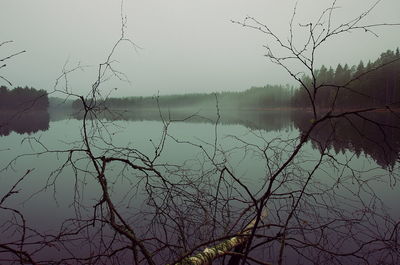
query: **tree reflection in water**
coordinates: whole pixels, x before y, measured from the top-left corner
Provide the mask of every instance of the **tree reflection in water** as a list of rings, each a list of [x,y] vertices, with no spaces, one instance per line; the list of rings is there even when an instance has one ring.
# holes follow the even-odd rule
[[[6,136],[13,132],[20,134],[26,134],[24,133],[30,134],[35,133],[39,131],[45,131],[49,129],[49,122],[50,120],[48,111],[30,111],[18,112],[8,111],[0,112],[0,136]]]

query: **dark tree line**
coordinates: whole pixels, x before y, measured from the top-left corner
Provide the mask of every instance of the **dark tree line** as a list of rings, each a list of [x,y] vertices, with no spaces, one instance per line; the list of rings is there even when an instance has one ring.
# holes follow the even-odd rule
[[[30,87],[17,87],[11,90],[4,86],[0,86],[0,110],[28,110],[32,111],[33,110],[37,110],[46,111],[49,105],[49,102],[47,92],[44,90],[38,90],[34,88]]]
[[[400,57],[399,50],[397,47],[396,51],[388,50],[382,54],[378,59],[373,62],[369,61],[366,65],[362,60],[357,66],[351,66],[338,64],[335,70],[331,66],[329,69],[324,66],[314,72],[316,86],[319,90],[315,103],[317,108],[329,108],[333,107],[350,109],[364,107],[374,107],[387,105],[400,106]],[[293,99],[293,105],[296,107],[309,107],[308,96],[305,90],[300,89],[295,92]],[[313,88],[313,77],[308,76],[303,76],[303,82],[308,88]],[[349,83],[350,79],[355,81]]]

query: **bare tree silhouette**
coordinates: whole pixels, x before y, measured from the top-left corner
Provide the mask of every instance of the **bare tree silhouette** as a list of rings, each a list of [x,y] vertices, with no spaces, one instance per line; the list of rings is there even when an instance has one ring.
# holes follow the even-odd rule
[[[2,58],[0,58],[0,69],[4,68],[7,66],[6,61],[7,61],[21,54],[26,52],[25,50],[21,50],[23,51],[16,52],[6,56]],[[7,78],[2,75],[0,75],[0,79],[4,81],[11,86],[12,86],[12,84]],[[14,41],[9,40],[7,41],[0,42],[0,48],[5,45],[12,43]]]
[[[55,85],[55,91],[81,100],[81,118],[80,139],[70,143],[67,149],[53,149],[45,145],[41,139],[29,136],[26,140],[37,148],[34,153],[17,156],[4,170],[10,169],[22,157],[53,155],[63,159],[63,163],[52,171],[40,193],[52,188],[55,198],[62,173],[68,171],[74,181],[73,200],[74,215],[64,220],[57,232],[47,232],[28,226],[23,214],[17,209],[4,206],[22,184],[29,171],[3,196],[0,202],[1,211],[9,211],[10,217],[1,227],[11,239],[0,239],[0,257],[3,262],[15,264],[210,264],[214,262],[224,264],[395,264],[400,263],[399,242],[399,221],[385,209],[385,202],[375,184],[386,181],[391,189],[399,179],[398,164],[386,169],[358,168],[352,164],[353,154],[337,156],[329,145],[339,128],[335,121],[343,120],[354,126],[365,141],[374,141],[353,121],[355,117],[375,126],[381,134],[383,141],[375,144],[386,145],[385,127],[400,128],[372,118],[367,114],[383,108],[395,119],[400,119],[397,111],[389,106],[343,111],[336,108],[336,101],[342,90],[351,89],[349,85],[361,76],[357,76],[343,84],[325,84],[317,80],[315,64],[316,52],[322,44],[337,36],[358,30],[373,34],[376,27],[394,27],[400,24],[361,24],[380,1],[354,19],[333,27],[332,14],[337,7],[334,0],[332,5],[323,12],[317,21],[298,25],[308,31],[306,42],[298,45],[295,36],[296,7],[290,22],[290,39],[282,40],[266,25],[254,18],[248,17],[242,22],[233,23],[261,32],[283,52],[282,56],[266,44],[267,58],[282,67],[307,93],[312,116],[297,136],[269,138],[256,131],[249,131],[255,140],[231,135],[232,146],[226,148],[220,143],[219,130],[220,114],[217,96],[212,140],[195,142],[181,139],[169,131],[171,124],[191,117],[177,120],[159,108],[159,115],[163,125],[158,142],[152,142],[152,152],[148,153],[128,144],[118,145],[113,140],[114,121],[102,119],[102,113],[112,112],[103,102],[109,95],[106,91],[106,82],[112,78],[127,80],[115,67],[114,53],[123,41],[138,47],[125,36],[126,17],[122,16],[121,34],[103,63],[98,65],[94,81],[86,96],[73,93],[68,85],[69,74],[85,66],[78,65],[70,69],[65,66]],[[242,177],[234,157],[237,153],[257,159],[264,168],[263,175]],[[171,146],[166,143],[190,147],[198,151],[196,158],[179,163],[170,160],[164,155]],[[332,90],[335,94],[328,110],[317,108],[316,99],[322,89]],[[95,201],[84,200],[83,195],[88,178],[95,180],[92,184],[97,191]],[[129,182],[129,191],[122,195],[114,190],[116,181],[119,177]],[[310,156],[306,150],[310,139],[320,150],[319,156]],[[318,133],[327,122],[331,127],[327,138],[319,138]],[[292,71],[292,61],[299,63],[306,69],[302,72]],[[125,207],[132,200],[139,205],[133,212]],[[305,73],[312,77],[311,85],[305,83],[302,78]],[[388,62],[371,70],[371,72],[393,62]]]

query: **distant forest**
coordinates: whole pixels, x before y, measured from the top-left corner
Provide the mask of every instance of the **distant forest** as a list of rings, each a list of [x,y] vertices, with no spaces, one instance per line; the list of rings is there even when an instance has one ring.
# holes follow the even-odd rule
[[[332,68],[327,69],[324,65],[314,73],[318,89],[316,101],[316,107],[323,108],[330,108],[334,102],[334,107],[345,108],[374,107],[392,104],[390,105],[400,106],[400,60],[399,47],[395,52],[390,50],[385,52],[374,62],[369,62],[365,65],[362,60],[357,66],[349,67],[346,63],[343,67],[340,63],[334,71]],[[292,103],[294,107],[308,107],[310,102],[307,94],[304,89],[297,89],[293,97]],[[307,87],[312,88],[313,79],[308,76],[304,76],[302,81]],[[338,86],[345,86],[338,89],[340,90],[336,97]],[[314,93],[311,88],[309,92]]]
[[[369,61],[366,65],[362,60],[357,66],[339,65],[334,69],[323,66],[314,72],[314,77],[304,75],[301,80],[309,89],[310,93],[313,94],[313,83],[315,79],[318,91],[315,103],[317,108],[328,108],[333,107],[350,109],[364,107],[372,107],[385,105],[400,106],[400,59],[399,48],[394,51],[389,50],[381,54],[379,58],[373,62]],[[242,92],[224,92],[213,94],[190,94],[153,97],[141,97],[109,98],[103,101],[105,107],[120,109],[128,109],[165,108],[175,109],[180,108],[197,108],[210,109],[216,107],[216,94],[218,100],[218,104],[221,109],[257,109],[280,108],[307,108],[311,106],[308,94],[303,88],[278,85],[267,85],[262,87],[254,87]],[[73,102],[74,108],[80,109],[81,105],[80,101]]]
[[[289,106],[291,98],[294,89],[287,86],[276,86],[268,85],[263,87],[253,87],[243,92],[226,92],[216,93],[219,107],[226,109],[247,109],[270,108],[275,108],[283,106]],[[215,109],[217,103],[215,94],[202,94],[192,94],[172,95],[156,97],[138,97],[116,98],[109,98],[104,101],[104,103],[107,107],[116,108],[138,108],[142,109],[147,108],[157,108],[158,106],[161,108],[194,108]],[[78,100],[74,104],[74,108],[80,108],[81,104]]]
[[[33,88],[25,87],[17,87],[11,90],[4,86],[0,86],[0,110],[31,110],[29,111],[35,110],[46,111],[49,105],[48,95],[45,90],[38,90]]]

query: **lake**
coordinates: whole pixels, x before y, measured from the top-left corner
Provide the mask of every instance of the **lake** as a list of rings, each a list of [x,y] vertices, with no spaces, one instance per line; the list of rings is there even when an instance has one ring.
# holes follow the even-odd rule
[[[171,111],[144,110],[107,112],[87,121],[86,133],[83,129],[82,115],[57,112],[44,112],[19,115],[1,114],[0,119],[0,150],[1,158],[0,217],[1,233],[0,246],[8,246],[15,250],[0,252],[0,264],[10,264],[26,253],[40,264],[126,264],[133,264],[135,259],[146,263],[139,244],[146,246],[156,263],[169,263],[179,260],[180,256],[201,250],[236,234],[255,217],[254,201],[262,197],[270,188],[270,193],[264,204],[269,214],[260,223],[250,249],[250,264],[257,264],[256,259],[276,264],[282,256],[285,264],[353,264],[376,263],[395,264],[399,261],[399,167],[400,137],[397,113],[375,113],[329,120],[317,126],[297,155],[279,173],[272,184],[271,178],[296,149],[301,137],[313,123],[311,115],[305,111],[207,111],[189,110]],[[138,245],[132,247],[132,241],[112,227],[113,218],[134,228],[136,237],[140,239]],[[102,179],[103,175],[107,185],[106,189],[116,209],[115,213],[106,207]],[[92,158],[88,155],[83,138],[85,132],[90,143]],[[229,264],[230,254],[217,260],[222,264]],[[100,168],[107,165],[99,179],[94,159]],[[26,174],[24,178],[12,188]]]

